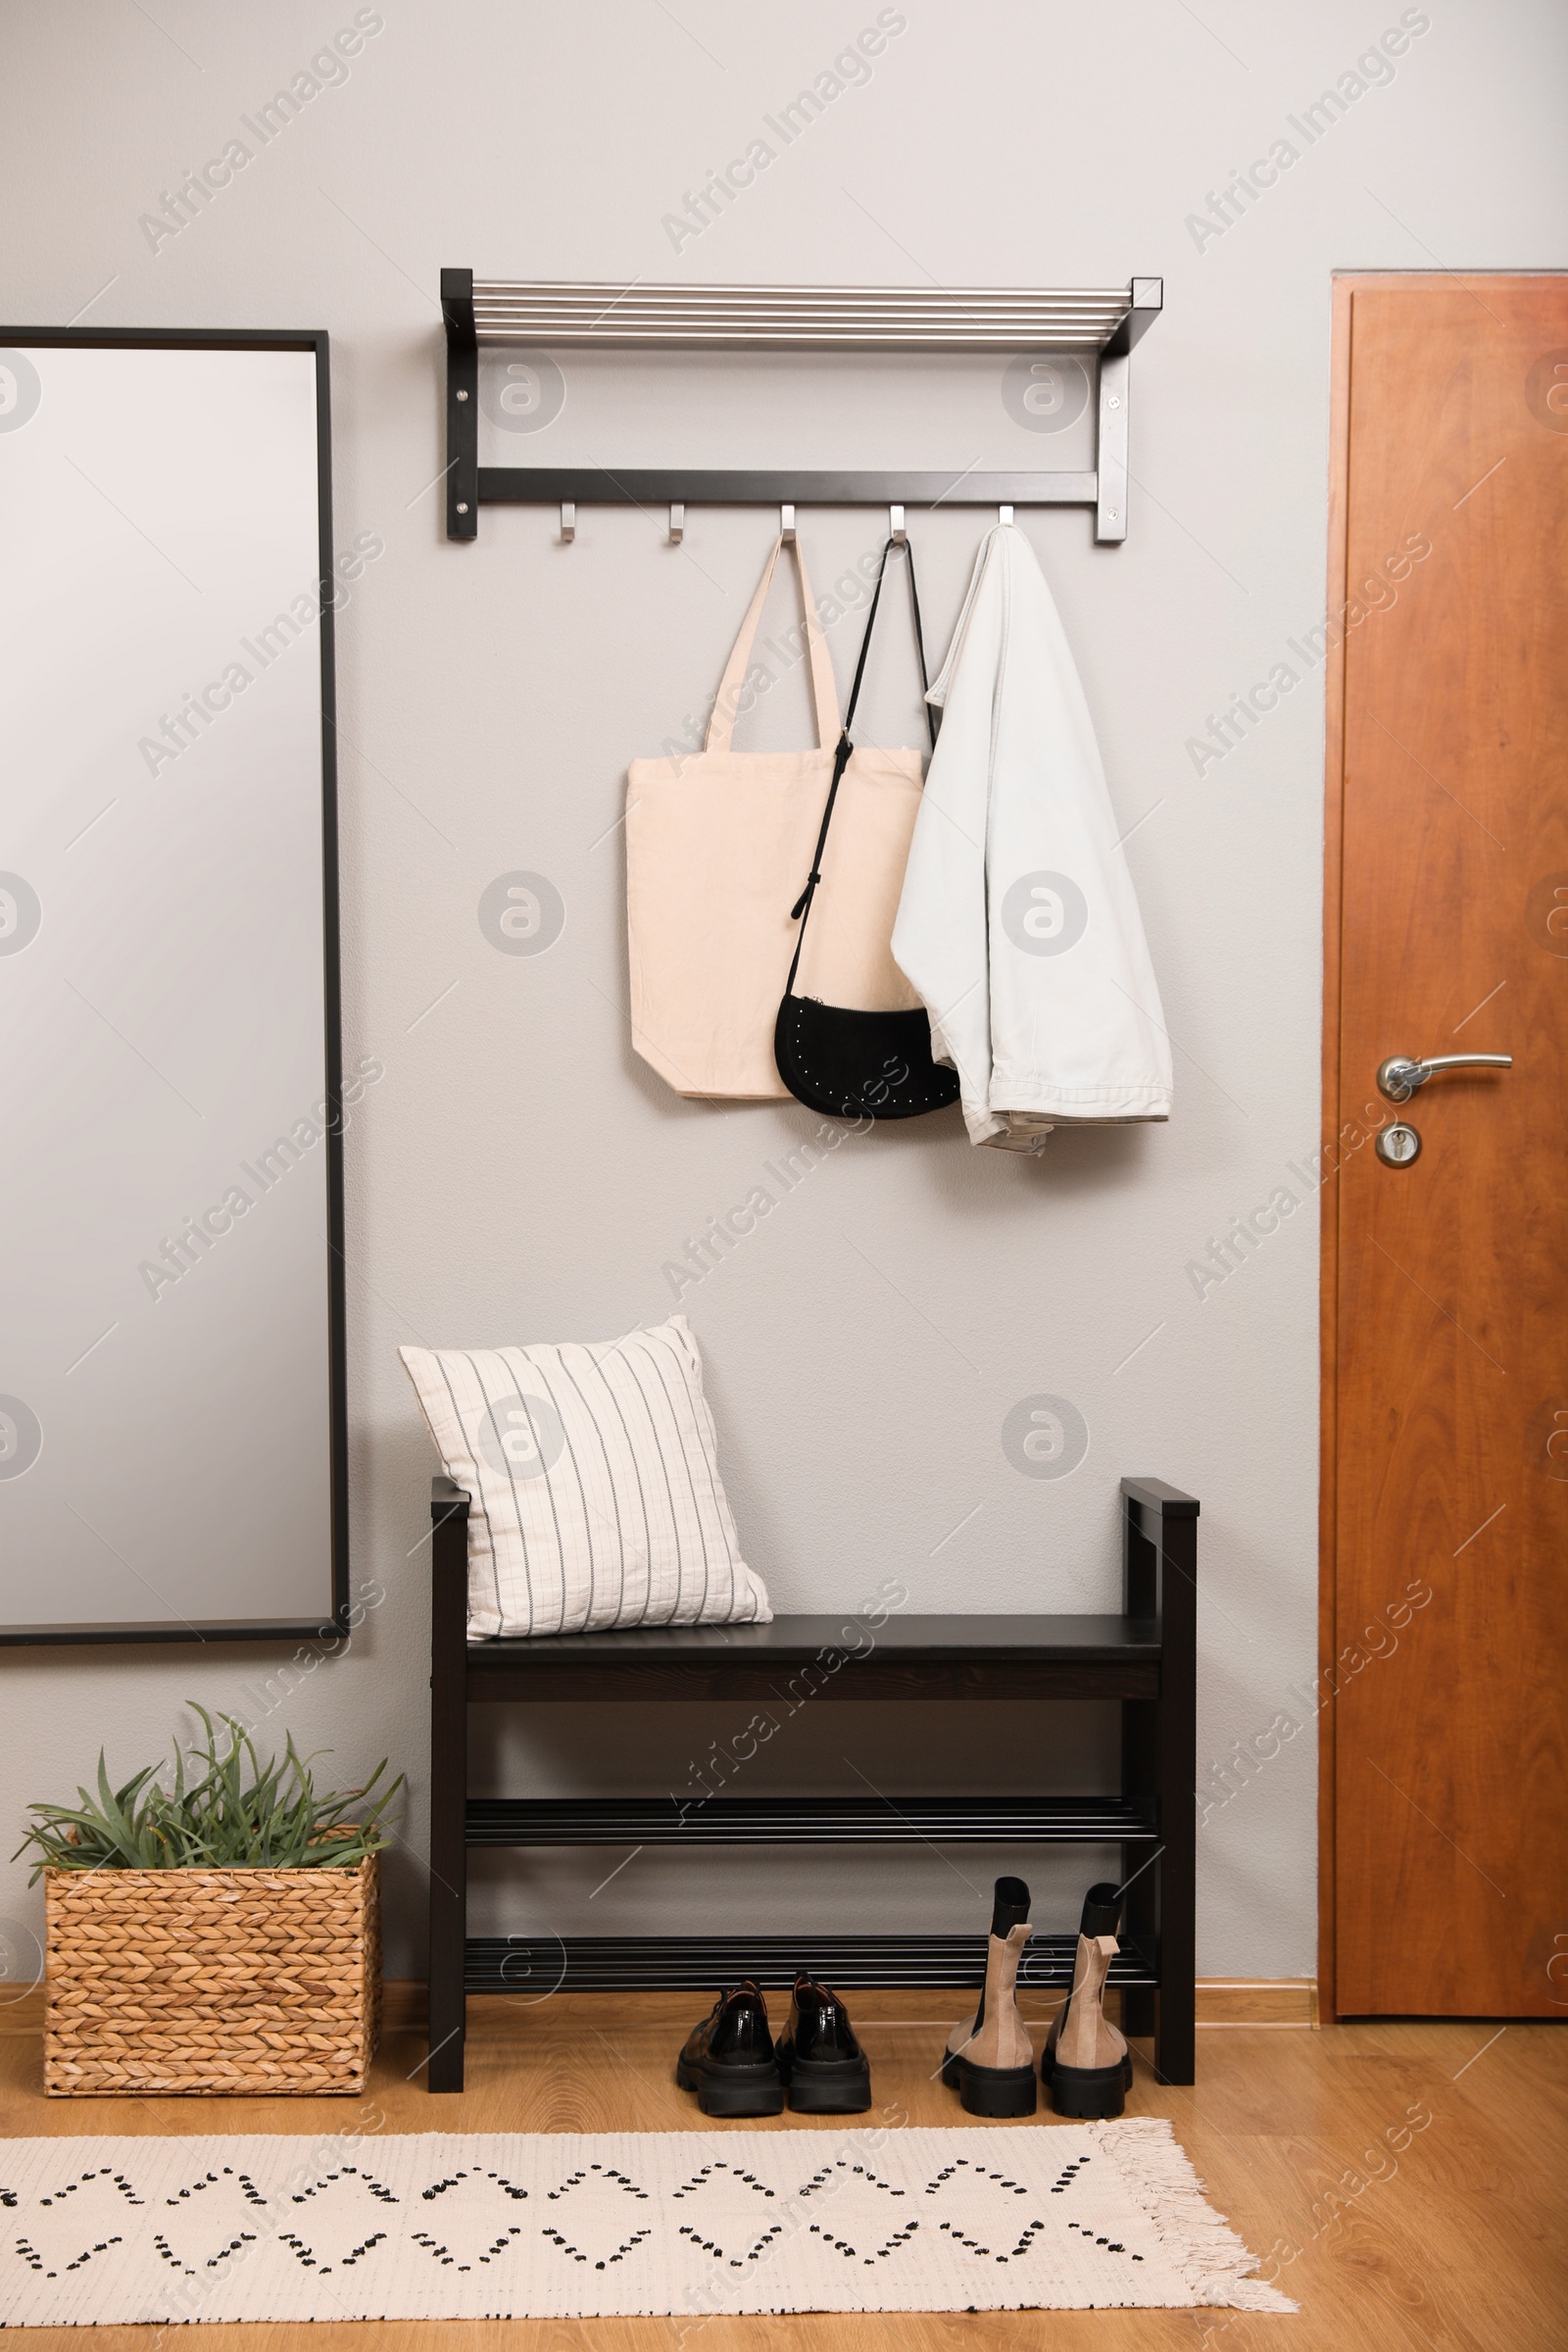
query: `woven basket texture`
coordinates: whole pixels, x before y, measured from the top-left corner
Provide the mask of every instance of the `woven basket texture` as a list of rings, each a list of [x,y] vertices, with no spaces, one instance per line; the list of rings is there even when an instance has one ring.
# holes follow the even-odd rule
[[[354,1868],[46,1871],[47,1957],[44,2085],[51,2096],[106,2093],[355,2094],[364,2092],[380,2024],[380,1936],[378,1856],[370,1855]]]

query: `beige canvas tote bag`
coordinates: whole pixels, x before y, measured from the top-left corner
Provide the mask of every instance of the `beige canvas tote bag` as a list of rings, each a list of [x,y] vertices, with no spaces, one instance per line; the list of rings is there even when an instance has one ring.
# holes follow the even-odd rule
[[[625,821],[631,1020],[635,1049],[681,1096],[725,1099],[788,1099],[774,1061],[772,1037],[798,936],[790,913],[813,860],[841,725],[836,684],[798,541],[791,542],[799,576],[818,741],[814,751],[738,754],[732,747],[733,723],[746,687],[756,634],[782,545],[775,541],[723,676],[702,753],[633,760],[628,770]],[[796,989],[831,1003],[888,1011],[910,1008],[919,1001],[892,959],[890,943],[922,785],[919,752],[856,747],[841,784]]]

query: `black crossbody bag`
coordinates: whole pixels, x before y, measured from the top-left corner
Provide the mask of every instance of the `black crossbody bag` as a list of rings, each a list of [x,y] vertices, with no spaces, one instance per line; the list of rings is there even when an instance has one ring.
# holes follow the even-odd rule
[[[883,551],[809,875],[791,915],[801,928],[775,1028],[774,1049],[777,1070],[792,1095],[814,1109],[838,1118],[906,1119],[948,1105],[958,1098],[957,1071],[936,1064],[931,1056],[929,1016],[923,1007],[892,1011],[870,1011],[832,1005],[794,993],[807,922],[821,873],[821,861],[839,787],[853,751],[850,733],[863,675],[889,553],[900,543],[906,556],[926,722],[933,748],[936,736],[930,706],[924,699],[928,682],[911,547],[889,538]]]

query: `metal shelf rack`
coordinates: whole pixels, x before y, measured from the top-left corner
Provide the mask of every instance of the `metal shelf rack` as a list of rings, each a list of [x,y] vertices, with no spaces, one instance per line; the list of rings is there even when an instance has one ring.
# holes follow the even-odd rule
[[[441,270],[441,304],[446,337],[447,537],[474,541],[482,505],[561,503],[564,538],[572,534],[575,504],[712,505],[1082,506],[1094,509],[1096,542],[1114,545],[1126,539],[1131,352],[1162,308],[1162,279],[1134,277],[1123,289],[1057,290],[630,285],[476,280],[470,269]],[[768,471],[480,466],[478,455],[478,354],[481,346],[502,344],[564,349],[630,348],[808,352],[1093,353],[1096,362],[1097,464],[1092,471]]]

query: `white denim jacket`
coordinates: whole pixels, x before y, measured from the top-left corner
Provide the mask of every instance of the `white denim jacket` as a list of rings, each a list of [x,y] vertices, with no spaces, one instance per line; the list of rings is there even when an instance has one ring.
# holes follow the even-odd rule
[[[930,1013],[933,1056],[958,1070],[962,1109],[971,1143],[1038,1152],[1054,1125],[1165,1120],[1171,1111],[1172,1054],[1142,922],[1081,684],[1049,588],[1023,531],[1004,524],[984,540],[945,666],[928,697],[944,712],[910,850],[893,940],[893,956]]]

